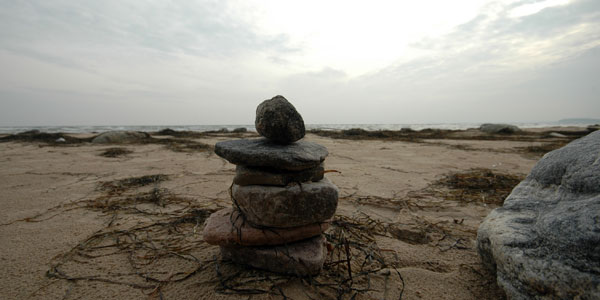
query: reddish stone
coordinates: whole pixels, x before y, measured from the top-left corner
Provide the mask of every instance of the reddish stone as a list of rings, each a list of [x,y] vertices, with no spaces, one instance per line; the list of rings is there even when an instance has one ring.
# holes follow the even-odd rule
[[[319,235],[330,226],[327,222],[321,223],[315,223],[303,226],[281,229],[283,228],[256,228],[249,225],[238,211],[231,208],[226,208],[214,213],[206,220],[203,232],[203,237],[206,242],[213,245],[228,246],[238,245],[247,246],[272,245],[280,245],[305,239]]]

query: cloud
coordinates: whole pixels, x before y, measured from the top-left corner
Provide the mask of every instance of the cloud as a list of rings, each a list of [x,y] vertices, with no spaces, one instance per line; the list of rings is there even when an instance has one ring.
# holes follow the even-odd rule
[[[563,118],[564,115],[598,117],[600,104],[597,100],[598,90],[593,80],[600,77],[599,51],[600,47],[600,1],[577,1],[566,5],[551,6],[531,14],[517,18],[510,17],[509,12],[523,2],[486,7],[473,19],[441,37],[425,39],[411,46],[422,50],[422,55],[412,60],[399,62],[377,71],[355,78],[329,78],[315,74],[301,76],[292,86],[304,86],[303,94],[310,94],[316,103],[325,103],[335,95],[339,109],[345,112],[344,116],[336,116],[336,121],[343,123],[361,122],[368,123],[410,123],[447,122],[526,121],[534,120],[545,121]]]
[[[269,36],[262,36],[253,31],[252,25],[236,17],[228,6],[226,1],[139,1],[133,2],[111,1],[54,1],[14,2],[4,3],[2,13],[3,25],[1,29],[3,47],[19,45],[48,47],[42,50],[59,50],[50,48],[66,48],[73,47],[72,51],[94,48],[105,49],[112,46],[128,48],[133,47],[151,49],[161,53],[176,53],[212,57],[225,57],[239,54],[249,50],[262,51],[266,49],[276,51],[294,51],[285,45],[286,39],[285,35]]]
[[[309,123],[410,123],[476,121],[527,121],[533,118],[547,120],[567,116],[587,116],[600,110],[594,97],[599,94],[591,78],[600,78],[598,50],[600,46],[600,2],[595,0],[572,1],[565,4],[554,1],[491,1],[476,14],[462,14],[475,17],[459,26],[444,30],[445,34],[421,39],[404,48],[393,43],[369,44],[353,31],[341,32],[352,39],[350,45],[366,45],[358,56],[337,44],[336,38],[325,42],[338,45],[313,61],[311,45],[298,42],[311,40],[292,36],[293,32],[261,29],[259,14],[239,0],[217,1],[75,1],[57,0],[53,1],[5,1],[0,13],[0,99],[3,108],[0,114],[1,125],[22,124],[185,124],[252,123],[252,113],[259,102],[281,93],[293,102]],[[378,67],[382,61],[376,55],[398,51],[395,62],[360,76],[356,75],[349,66],[358,62],[368,67],[372,56]],[[390,26],[371,34],[388,35],[387,40],[392,41],[402,34]],[[345,29],[340,23],[326,30],[334,35],[332,28]],[[358,29],[366,16],[349,28]],[[330,22],[330,14],[322,10],[321,16]],[[310,22],[310,18],[295,16],[299,20]],[[315,23],[311,25],[317,37],[319,33]],[[416,16],[412,17],[420,24],[425,23]],[[340,58],[329,63],[331,55]],[[284,23],[286,15],[277,15]],[[377,47],[386,50],[370,52]],[[119,113],[110,113],[119,106]]]

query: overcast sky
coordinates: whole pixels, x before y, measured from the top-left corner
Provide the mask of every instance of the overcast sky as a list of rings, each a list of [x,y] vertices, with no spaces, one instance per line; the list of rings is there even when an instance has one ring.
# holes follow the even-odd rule
[[[261,101],[280,94],[292,102],[308,123],[411,123],[548,121],[575,117],[600,119],[600,1],[596,0],[510,0],[331,1],[237,0],[191,1],[56,0],[26,1],[0,0],[0,126],[45,125],[130,125],[253,124],[256,107]]]

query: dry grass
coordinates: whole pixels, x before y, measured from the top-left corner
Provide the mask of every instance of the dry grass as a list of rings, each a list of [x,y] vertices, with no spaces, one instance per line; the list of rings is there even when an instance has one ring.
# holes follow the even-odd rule
[[[545,143],[541,145],[522,147],[518,149],[522,151],[522,152],[532,154],[538,156],[542,156],[547,153],[560,148],[568,144],[568,141],[559,141],[557,142],[553,142]]]
[[[78,138],[67,135],[63,133],[51,133],[41,132],[38,130],[32,130],[24,132],[21,133],[8,135],[0,138],[0,142],[7,142],[14,141],[34,143],[44,143],[50,145],[56,146],[71,145],[78,145],[84,143],[90,142],[93,138]],[[59,139],[64,139],[64,141],[59,141]]]
[[[439,192],[444,199],[454,201],[482,203],[491,204],[502,205],[505,199],[510,193],[514,187],[524,179],[523,175],[506,174],[493,171],[489,169],[474,169],[464,172],[448,174],[434,184],[445,188]]]
[[[100,155],[101,156],[112,158],[121,157],[121,156],[125,156],[128,154],[132,153],[134,152],[126,148],[114,147],[113,148],[109,148],[104,150]]]
[[[216,261],[217,278],[213,283],[217,284],[216,292],[227,294],[249,295],[256,294],[268,294],[280,296],[284,299],[289,299],[285,292],[285,288],[293,284],[301,285],[305,295],[312,299],[354,299],[360,295],[383,299],[393,288],[401,300],[404,289],[404,280],[395,267],[398,263],[397,259],[390,261],[389,255],[384,255],[385,250],[378,247],[374,235],[386,235],[386,225],[365,215],[361,214],[354,217],[336,216],[332,220],[330,228],[325,234],[329,250],[323,269],[318,276],[310,277],[298,277],[290,275],[283,275],[255,269],[240,267],[228,261]],[[374,282],[388,282],[390,277],[398,278],[399,286],[384,284],[383,289],[375,289]]]
[[[549,139],[548,134],[551,132],[531,132],[523,131],[512,134],[505,134],[501,133],[495,134],[485,133],[472,130],[470,134],[464,134],[470,131],[468,130],[425,129],[417,131],[406,128],[401,130],[382,130],[370,131],[358,128],[344,130],[321,130],[317,129],[308,131],[310,133],[325,137],[336,139],[363,140],[383,140],[394,141],[421,142],[426,139],[443,139],[466,140],[499,140],[522,141],[544,141]],[[581,131],[573,131],[559,132],[567,137],[563,139],[567,142],[586,135],[589,133],[586,129]]]
[[[291,284],[300,284],[309,296],[315,299],[352,299],[362,294],[381,299],[392,288],[401,297],[404,285],[401,275],[395,268],[397,261],[391,261],[376,244],[375,235],[387,234],[386,225],[363,214],[353,217],[335,216],[329,229],[325,234],[329,247],[328,257],[320,275],[313,277],[298,277],[291,275],[283,275],[245,267],[230,262],[217,259],[201,259],[193,253],[204,253],[213,247],[198,239],[197,233],[201,230],[205,219],[220,207],[210,204],[201,204],[193,199],[181,197],[159,186],[169,179],[168,175],[156,174],[98,183],[100,195],[92,199],[85,199],[50,209],[47,213],[20,220],[24,222],[40,222],[61,213],[77,209],[82,209],[99,212],[109,218],[105,227],[92,234],[67,252],[55,257],[52,261],[46,275],[53,282],[64,281],[74,284],[81,282],[99,282],[109,284],[124,285],[137,289],[149,296],[163,298],[163,287],[193,278],[200,273],[212,273],[209,281],[199,283],[211,285],[218,294],[265,294],[277,295],[287,299],[284,291]],[[118,267],[104,264],[107,258],[124,262]],[[182,266],[176,273],[163,267],[175,264]],[[399,277],[400,286],[387,283],[390,277]],[[374,281],[385,282],[383,290],[375,290]],[[43,293],[42,288],[33,294]]]

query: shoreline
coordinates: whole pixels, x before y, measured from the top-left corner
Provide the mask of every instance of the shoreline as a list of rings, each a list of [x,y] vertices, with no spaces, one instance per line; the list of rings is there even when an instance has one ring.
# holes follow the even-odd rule
[[[110,131],[123,130],[153,132],[169,129],[176,131],[189,131],[198,132],[217,131],[225,129],[232,131],[237,128],[244,128],[248,131],[255,132],[254,124],[226,124],[222,125],[99,125],[65,126],[0,126],[0,134],[15,134],[32,130],[39,130],[44,132],[55,133],[61,132],[66,133],[100,133]],[[424,123],[420,124],[305,124],[307,131],[312,130],[345,130],[357,128],[370,131],[383,130],[400,130],[406,128],[417,131],[426,129],[443,130],[466,130],[479,128],[483,123]],[[555,128],[560,131],[560,128],[597,126],[599,124],[591,123],[531,122],[510,122],[505,124],[514,125],[526,130],[536,130],[542,128]]]

